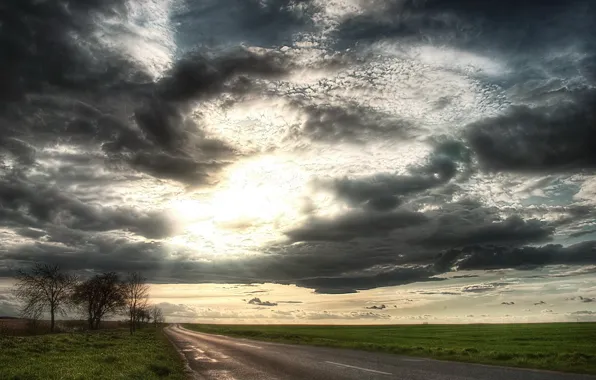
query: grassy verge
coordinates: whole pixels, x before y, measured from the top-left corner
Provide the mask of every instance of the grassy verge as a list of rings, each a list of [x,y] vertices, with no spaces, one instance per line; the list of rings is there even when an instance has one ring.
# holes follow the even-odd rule
[[[0,337],[0,379],[12,380],[93,379],[137,379],[141,380],[156,379],[184,380],[183,366],[178,355],[160,329],[147,328],[137,332],[133,337],[125,330],[115,330],[84,333],[61,334],[27,337]]]
[[[198,331],[268,341],[366,350],[450,360],[571,372],[596,374],[596,323],[560,323],[553,324],[455,325],[335,326],[321,326],[245,325],[208,325],[188,324],[183,326]]]

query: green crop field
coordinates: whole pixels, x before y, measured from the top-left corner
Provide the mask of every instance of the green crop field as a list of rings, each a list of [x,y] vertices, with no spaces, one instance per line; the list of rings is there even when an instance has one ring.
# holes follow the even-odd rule
[[[596,323],[559,323],[555,324],[442,325],[349,326],[218,325],[185,324],[186,328],[198,331],[267,341],[357,349],[450,360],[563,371],[596,374]]]
[[[160,329],[147,328],[137,331],[134,336],[130,336],[127,330],[122,329],[85,333],[58,334],[24,337],[0,336],[0,379],[4,380],[101,379],[136,379],[140,380],[159,379],[184,380],[184,368],[179,356]]]

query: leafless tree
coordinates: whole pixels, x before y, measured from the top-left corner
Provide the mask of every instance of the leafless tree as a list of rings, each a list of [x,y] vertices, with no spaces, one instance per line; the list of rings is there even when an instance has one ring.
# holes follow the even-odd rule
[[[149,306],[145,304],[137,309],[137,311],[135,314],[135,323],[137,328],[141,328],[141,326],[150,322],[152,318]]]
[[[23,302],[23,307],[20,313],[25,317],[35,320],[39,319],[44,312],[49,312],[51,321],[49,329],[53,332],[55,329],[55,318],[56,314],[60,314],[65,315],[74,287],[77,282],[76,276],[62,272],[58,266],[38,263],[28,270],[18,270],[16,276],[17,281],[13,290],[16,297]]]
[[[21,317],[27,319],[27,326],[28,330],[32,333],[36,332],[40,325],[40,321],[43,316],[44,312],[44,307],[43,303],[32,302],[28,302],[21,308]]]
[[[73,294],[73,303],[81,308],[86,315],[88,323],[89,329],[99,329],[101,321],[108,315],[117,313],[125,308],[125,301],[123,289],[124,288],[119,279],[118,274],[110,272],[96,275],[77,285]]]
[[[165,317],[164,317],[162,309],[157,306],[158,305],[153,305],[150,310],[152,320],[156,328],[159,324],[165,323]]]
[[[130,335],[134,333],[136,329],[136,325],[142,310],[146,309],[149,295],[149,287],[146,283],[146,279],[138,272],[129,273],[123,284],[123,291],[126,308],[129,318]]]

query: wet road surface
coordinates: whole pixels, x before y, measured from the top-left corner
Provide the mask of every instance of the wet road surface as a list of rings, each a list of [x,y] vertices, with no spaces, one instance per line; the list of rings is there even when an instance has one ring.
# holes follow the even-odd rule
[[[316,380],[384,380],[392,379],[411,380],[596,380],[596,376],[589,376],[558,373],[443,361],[352,350],[272,343],[207,334],[187,330],[178,325],[173,325],[166,328],[166,334],[175,346],[187,360],[189,377],[199,380],[295,380],[301,379]]]

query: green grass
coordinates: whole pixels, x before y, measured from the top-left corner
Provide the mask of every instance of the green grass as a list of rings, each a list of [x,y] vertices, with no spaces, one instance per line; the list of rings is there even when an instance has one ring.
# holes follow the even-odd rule
[[[297,326],[269,325],[208,325],[186,324],[186,328],[204,332],[268,341],[366,350],[450,360],[571,372],[596,374],[596,323],[560,323],[554,324],[443,325],[346,326],[313,326],[301,325]]]
[[[184,368],[179,356],[160,329],[147,328],[137,332],[133,337],[125,330],[115,330],[86,333],[61,334],[25,337],[0,337],[0,380],[27,380],[116,379],[136,379],[140,380],[161,379],[180,380],[184,379]]]

